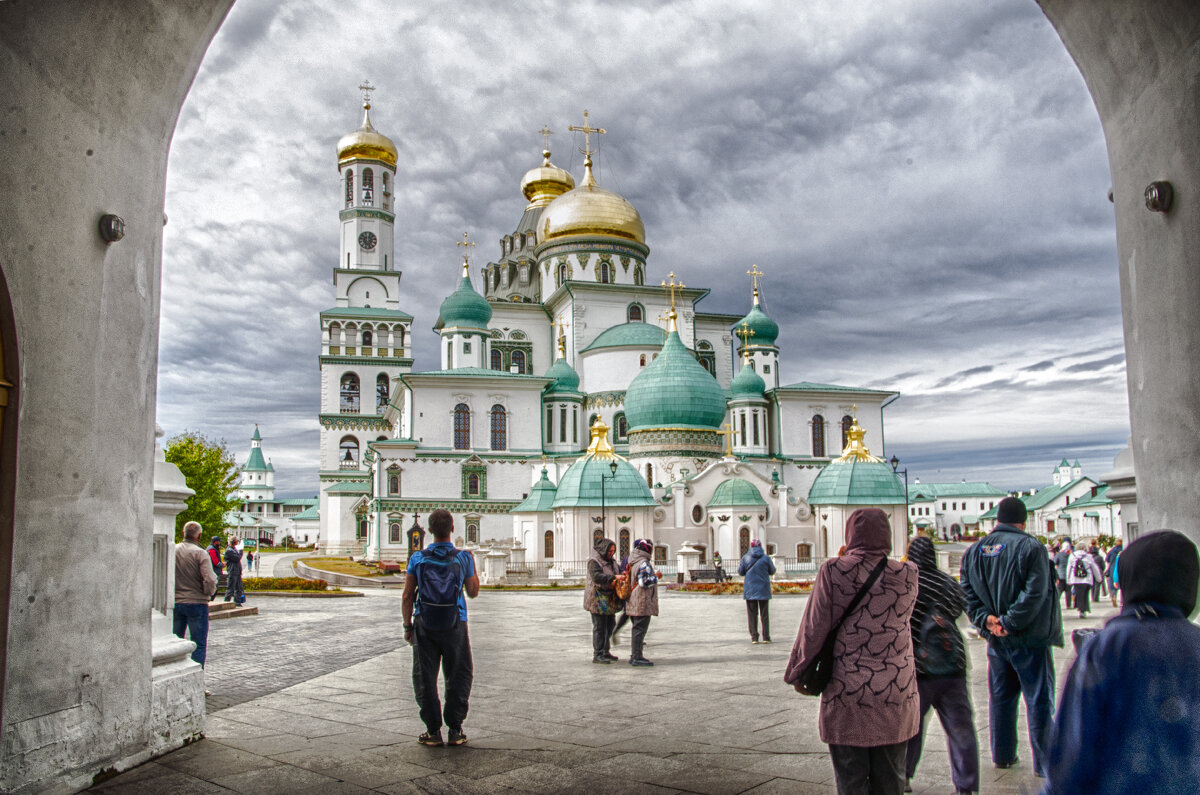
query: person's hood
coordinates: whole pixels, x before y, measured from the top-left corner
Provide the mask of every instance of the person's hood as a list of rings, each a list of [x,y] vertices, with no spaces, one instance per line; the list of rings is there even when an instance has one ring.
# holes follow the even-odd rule
[[[423,553],[426,557],[443,558],[449,558],[456,550],[454,544],[448,541],[432,542],[424,548]]]
[[[615,550],[616,543],[610,539],[602,538],[597,540],[590,558],[599,562],[604,563],[609,562],[609,558],[606,557],[605,552],[611,545]],[[615,554],[612,562],[615,562]]]
[[[749,557],[756,560],[764,556],[765,552],[761,546],[752,546],[748,553]]]
[[[1197,600],[1197,588],[1200,581],[1200,556],[1194,543],[1181,533],[1171,530],[1162,530],[1141,536],[1125,548],[1119,558],[1119,574],[1124,603],[1152,602],[1179,607],[1189,618],[1195,609]]]
[[[886,515],[880,508],[862,508],[854,511],[847,520],[845,528],[847,541],[846,548],[847,555],[854,552],[873,553],[890,553],[892,546],[891,528]]]
[[[909,545],[907,552],[907,559],[916,564],[919,570],[931,570],[937,568],[936,555],[936,550],[932,540],[924,536],[917,536]]]

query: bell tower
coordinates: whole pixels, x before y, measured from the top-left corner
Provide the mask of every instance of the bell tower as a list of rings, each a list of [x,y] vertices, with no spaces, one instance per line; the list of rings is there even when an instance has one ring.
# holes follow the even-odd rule
[[[341,208],[341,253],[338,267],[355,270],[396,271],[394,256],[394,198],[397,151],[392,141],[374,129],[370,117],[371,104],[370,93],[375,89],[367,80],[359,86],[363,96],[363,122],[359,129],[343,137],[338,144],[338,166],[340,174]]]

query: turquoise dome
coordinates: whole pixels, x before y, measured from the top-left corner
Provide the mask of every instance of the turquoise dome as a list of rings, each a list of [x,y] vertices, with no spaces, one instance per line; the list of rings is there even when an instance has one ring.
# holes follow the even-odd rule
[[[554,379],[554,384],[547,384],[546,391],[561,392],[577,392],[580,381],[579,375],[564,358],[558,357],[546,372],[545,377]]]
[[[477,293],[472,285],[465,268],[458,288],[441,303],[440,310],[439,327],[448,328],[462,327],[469,328],[486,329],[491,319],[493,310],[489,302]]]
[[[743,324],[753,332],[747,343],[751,346],[760,345],[775,345],[779,334],[779,326],[761,308],[756,300],[749,313],[734,328],[740,330]]]
[[[560,479],[552,508],[567,508],[583,506],[632,507],[657,505],[656,501],[646,482],[637,469],[613,452],[608,440],[608,427],[598,418],[591,428],[591,443],[585,456],[570,466]],[[615,473],[610,469],[615,462]]]
[[[887,463],[880,461],[866,461],[852,458],[848,460],[836,460],[827,465],[814,481],[809,493],[808,502],[812,505],[863,505],[874,506],[907,504],[903,483]]]
[[[733,399],[744,398],[762,398],[766,388],[765,380],[752,368],[743,363],[742,367],[731,383],[731,391]]]
[[[736,478],[730,478],[719,484],[707,506],[711,508],[717,507],[752,506],[766,506],[766,502],[757,488],[744,480]]]
[[[689,427],[719,428],[725,419],[726,407],[724,392],[718,383],[682,343],[676,331],[671,331],[658,356],[643,369],[630,383],[625,396],[626,418],[631,430],[647,428]]]
[[[661,327],[643,322],[632,322],[610,327],[599,335],[582,352],[606,348],[633,346],[661,348],[665,340],[666,334]]]
[[[556,494],[556,486],[548,480],[547,471],[544,467],[541,471],[541,478],[532,488],[527,498],[519,505],[511,509],[511,513],[535,513],[551,511]]]

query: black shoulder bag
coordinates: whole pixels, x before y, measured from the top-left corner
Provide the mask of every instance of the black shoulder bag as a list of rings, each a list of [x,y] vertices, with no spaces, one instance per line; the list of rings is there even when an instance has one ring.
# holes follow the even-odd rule
[[[795,686],[802,694],[819,697],[827,686],[831,678],[834,661],[834,646],[838,632],[847,617],[854,611],[885,569],[888,560],[886,555],[871,573],[843,614],[829,632],[818,655],[813,658],[800,672]]]

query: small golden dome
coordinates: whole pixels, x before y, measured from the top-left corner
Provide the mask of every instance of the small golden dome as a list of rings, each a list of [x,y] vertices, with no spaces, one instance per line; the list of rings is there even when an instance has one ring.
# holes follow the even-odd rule
[[[575,187],[575,182],[570,173],[550,163],[550,152],[547,148],[543,153],[543,164],[530,170],[522,178],[521,187],[523,194],[530,203],[530,207],[545,206],[559,196]]]
[[[599,187],[592,176],[590,157],[585,163],[585,177],[582,184],[553,200],[542,217],[539,241],[544,242],[557,238],[584,235],[601,235],[622,238],[645,244],[645,229],[640,215],[630,202],[617,194]]]
[[[397,149],[391,140],[374,129],[369,118],[370,103],[364,103],[363,125],[357,130],[342,137],[337,144],[339,167],[350,159],[360,158],[378,160],[385,163],[394,169],[397,161]]]

